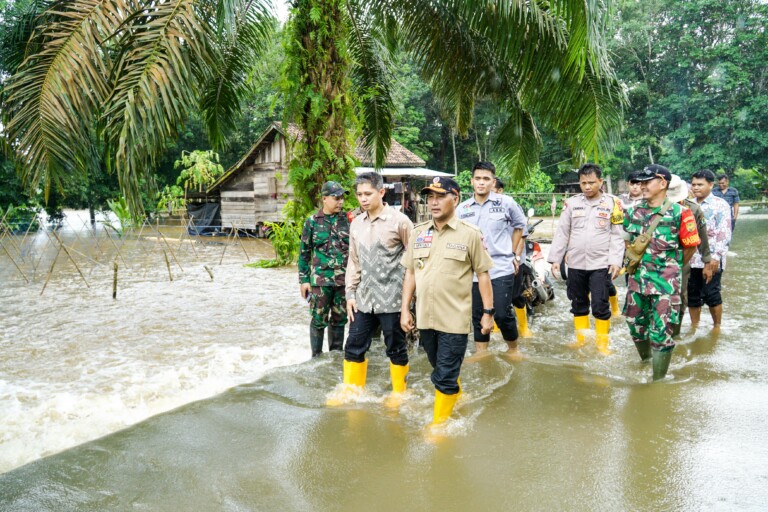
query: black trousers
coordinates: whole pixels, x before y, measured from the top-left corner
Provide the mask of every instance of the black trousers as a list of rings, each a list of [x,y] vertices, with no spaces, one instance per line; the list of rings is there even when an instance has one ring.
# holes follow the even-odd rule
[[[611,313],[609,301],[609,286],[611,282],[608,269],[583,270],[568,268],[567,295],[572,304],[571,313],[575,316],[588,316],[591,307],[593,316],[597,319],[604,320],[610,319]]]
[[[350,323],[348,336],[345,346],[345,360],[360,363],[364,362],[366,354],[372,342],[372,335],[380,324],[385,339],[386,353],[393,364],[403,366],[409,363],[405,334],[400,325],[400,313],[366,313],[358,311],[354,316],[354,321]]]
[[[421,343],[433,368],[431,380],[437,390],[450,396],[459,392],[458,379],[460,375],[460,370],[467,348],[468,334],[454,334],[428,329],[419,331]]]
[[[515,341],[518,337],[518,333],[515,314],[511,306],[513,301],[515,274],[495,278],[491,280],[493,295],[493,305],[495,309],[494,319],[501,331],[505,341]],[[481,333],[480,321],[482,316],[483,305],[478,283],[473,283],[472,294],[472,317],[474,341],[479,342],[489,342],[491,333],[485,334]]]
[[[715,307],[722,304],[721,289],[721,284],[722,268],[713,276],[709,283],[705,283],[702,268],[691,268],[687,289],[688,293],[688,306],[696,308],[701,307],[705,304],[709,307]]]

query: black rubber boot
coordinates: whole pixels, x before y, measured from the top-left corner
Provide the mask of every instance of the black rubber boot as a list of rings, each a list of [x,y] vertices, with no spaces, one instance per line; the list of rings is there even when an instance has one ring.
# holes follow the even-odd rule
[[[679,336],[681,331],[682,319],[681,319],[679,323],[673,325],[673,329],[672,336],[675,337]]]
[[[635,346],[642,361],[648,361],[651,357],[651,349],[650,340],[647,339],[639,342],[633,339]]]
[[[332,351],[336,350],[340,351],[343,350],[344,338],[345,330],[343,325],[341,326],[329,326],[329,350]]]
[[[657,350],[652,350],[653,380],[654,381],[662,380],[666,375],[670,364],[672,353],[672,349],[663,351]]]
[[[324,340],[324,333],[325,329],[317,329],[310,325],[310,342],[312,354],[312,357],[316,357],[322,353],[323,344]]]

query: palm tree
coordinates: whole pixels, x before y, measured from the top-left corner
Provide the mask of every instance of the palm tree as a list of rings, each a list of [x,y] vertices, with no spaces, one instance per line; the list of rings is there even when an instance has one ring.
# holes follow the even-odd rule
[[[551,128],[579,157],[597,160],[618,134],[624,96],[612,72],[603,39],[608,9],[606,2],[578,0],[293,0],[287,40],[286,99],[289,120],[297,121],[305,134],[303,161],[293,179],[306,199],[314,197],[325,177],[347,172],[351,165],[348,146],[358,118],[363,141],[381,165],[389,145],[394,116],[390,67],[395,52],[406,51],[415,59],[444,111],[451,113],[457,131],[465,136],[471,125],[475,99],[493,98],[505,114],[506,124],[494,144],[501,163],[517,177],[525,175],[537,162],[541,143],[536,121]],[[167,140],[173,136],[191,108],[202,108],[213,146],[222,145],[246,87],[245,78],[273,28],[268,0],[60,0],[48,2],[27,45],[26,58],[3,88],[3,120],[7,137],[23,167],[23,178],[28,185],[59,183],[66,175],[83,173],[100,154],[115,171],[133,210],[140,210],[140,181]],[[93,145],[95,132],[104,147]]]

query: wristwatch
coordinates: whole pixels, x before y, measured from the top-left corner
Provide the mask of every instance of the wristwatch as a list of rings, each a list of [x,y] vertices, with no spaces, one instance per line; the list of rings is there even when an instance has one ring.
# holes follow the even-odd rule
[[[521,256],[516,254],[515,255],[514,257],[516,261],[520,262],[521,260]]]
[[[493,315],[495,314],[495,309],[493,308],[489,308],[491,309],[484,309],[482,310],[484,314]]]

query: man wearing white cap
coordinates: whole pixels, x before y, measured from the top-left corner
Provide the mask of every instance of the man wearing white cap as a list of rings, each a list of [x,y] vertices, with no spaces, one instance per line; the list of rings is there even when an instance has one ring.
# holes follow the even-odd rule
[[[688,185],[677,175],[673,174],[668,189],[667,196],[671,202],[680,204],[689,208],[693,214],[697,225],[697,228],[701,242],[697,249],[703,262],[707,264],[711,261],[711,257],[707,234],[707,226],[705,216],[697,202],[688,197]],[[679,335],[683,317],[688,305],[688,295],[687,288],[691,270],[690,261],[683,266],[682,273],[681,297],[682,307],[679,321],[674,328],[673,335]]]

